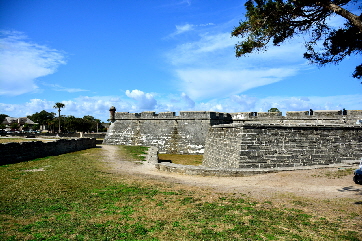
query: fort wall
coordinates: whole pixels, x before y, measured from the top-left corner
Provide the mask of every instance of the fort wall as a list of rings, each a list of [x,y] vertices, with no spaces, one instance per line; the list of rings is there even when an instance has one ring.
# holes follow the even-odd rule
[[[187,154],[204,154],[204,160],[203,165],[210,167],[223,168],[253,168],[260,167],[271,168],[281,166],[313,165],[337,163],[344,159],[358,159],[362,157],[362,137],[361,130],[362,110],[311,111],[292,111],[283,116],[281,112],[248,112],[228,113],[201,111],[185,111],[176,116],[174,112],[162,112],[158,114],[154,112],[131,113],[125,112],[115,112],[115,107],[109,118],[113,121],[103,142],[104,144],[125,145],[135,145],[154,146],[158,148],[160,153]]]
[[[231,117],[223,113],[203,111],[185,111],[176,116],[174,112],[162,112],[158,114],[154,112],[131,113],[125,112],[116,112],[114,116],[114,121],[111,125],[103,142],[104,144],[123,145],[133,145],[154,146],[159,149],[159,153],[186,154],[204,154],[205,139],[210,126],[222,124],[231,123]]]
[[[14,142],[0,144],[0,165],[11,164],[43,157],[49,156],[53,156],[82,150],[96,147],[96,138],[80,138],[78,139],[59,139],[54,141],[46,142],[38,141],[26,142],[22,142],[18,143]]]
[[[226,169],[249,168],[266,168],[289,167],[317,165],[325,165],[337,163],[347,160],[354,160],[362,158],[362,126],[324,125],[288,125],[240,124],[233,124],[210,127],[206,140],[203,166]]]

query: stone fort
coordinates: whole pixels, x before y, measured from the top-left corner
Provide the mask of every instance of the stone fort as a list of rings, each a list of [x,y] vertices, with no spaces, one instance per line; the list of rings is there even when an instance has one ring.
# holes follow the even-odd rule
[[[204,154],[203,166],[207,167],[225,169],[252,168],[267,168],[333,164],[351,160],[356,160],[362,158],[362,110],[333,110],[288,111],[284,117],[281,112],[248,112],[228,113],[205,111],[181,111],[178,116],[173,112],[145,112],[139,113],[117,112],[113,106],[110,110],[110,119],[112,123],[109,128],[103,143],[115,145],[131,145],[154,146],[158,148],[159,153],[182,154]]]

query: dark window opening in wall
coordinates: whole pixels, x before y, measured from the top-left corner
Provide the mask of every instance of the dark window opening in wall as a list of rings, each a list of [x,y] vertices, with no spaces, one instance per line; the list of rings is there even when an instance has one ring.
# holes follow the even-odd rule
[[[256,117],[257,117],[257,112],[251,112],[251,116]]]

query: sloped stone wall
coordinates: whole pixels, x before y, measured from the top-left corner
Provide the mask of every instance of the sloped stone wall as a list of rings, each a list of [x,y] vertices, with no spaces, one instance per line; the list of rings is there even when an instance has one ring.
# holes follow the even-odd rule
[[[252,124],[234,124],[232,125],[213,126],[209,131],[206,140],[205,153],[203,163],[204,166],[222,168],[263,168],[286,167],[339,163],[343,160],[354,160],[362,158],[362,127],[354,126],[325,125],[321,126],[311,125],[274,125]]]
[[[202,111],[192,111],[188,112],[180,112],[180,116],[175,116],[175,112],[162,112],[158,114],[154,112],[131,113],[125,112],[119,112],[115,113],[115,121],[111,125],[102,144],[125,145],[131,145],[154,146],[158,148],[160,153],[185,154],[203,154],[204,150],[206,136],[210,126],[221,124],[230,123],[231,121],[230,117],[222,113]]]
[[[53,156],[82,150],[96,147],[96,138],[80,138],[78,139],[61,139],[49,142],[35,141],[29,142],[25,142],[17,143],[15,142],[0,144],[0,165],[10,164],[25,161],[31,160],[48,156]]]

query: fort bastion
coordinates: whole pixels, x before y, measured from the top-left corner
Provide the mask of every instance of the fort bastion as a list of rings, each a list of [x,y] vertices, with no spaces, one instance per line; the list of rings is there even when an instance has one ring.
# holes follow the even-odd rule
[[[312,165],[339,163],[344,160],[355,160],[362,158],[362,110],[345,110],[327,111],[323,110],[295,111],[286,112],[284,117],[281,112],[248,112],[228,113],[204,111],[181,111],[177,116],[175,112],[144,112],[140,113],[118,112],[112,106],[110,113],[111,124],[103,143],[115,145],[132,145],[153,146],[157,147],[160,153],[183,154],[204,154],[203,165],[208,167],[227,168],[271,168],[281,166]]]

